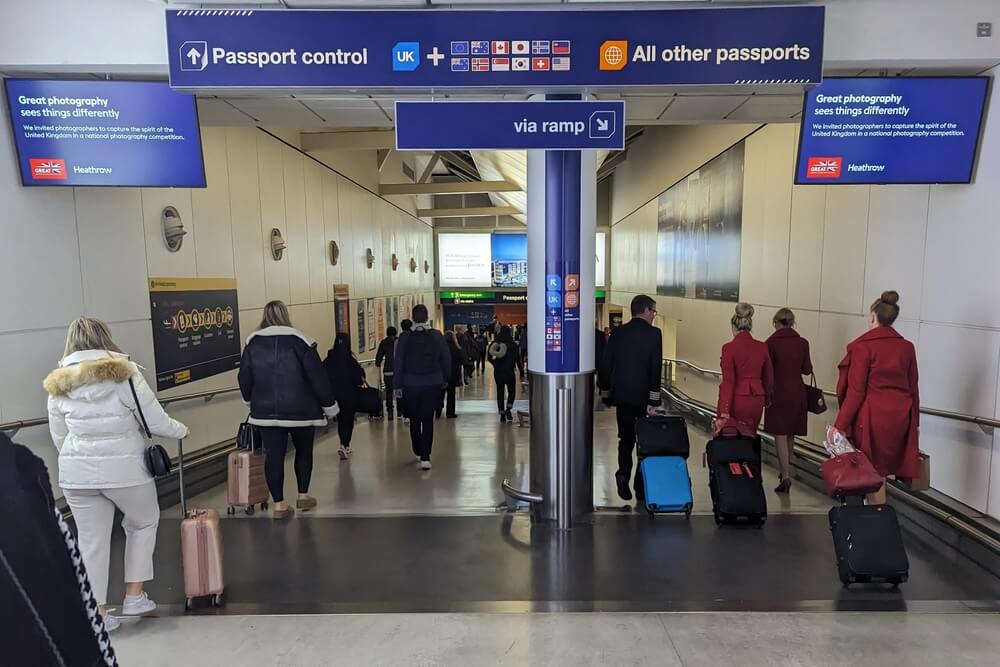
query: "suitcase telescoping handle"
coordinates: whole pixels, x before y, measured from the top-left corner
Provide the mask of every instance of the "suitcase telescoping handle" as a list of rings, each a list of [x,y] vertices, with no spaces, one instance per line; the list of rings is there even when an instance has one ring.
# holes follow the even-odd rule
[[[179,493],[182,516],[182,520],[187,517],[186,501],[184,479],[184,465],[183,442],[183,438],[178,438],[178,475]]]

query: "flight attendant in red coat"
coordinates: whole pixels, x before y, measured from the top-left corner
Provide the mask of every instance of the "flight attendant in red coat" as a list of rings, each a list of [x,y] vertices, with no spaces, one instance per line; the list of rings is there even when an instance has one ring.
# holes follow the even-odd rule
[[[772,319],[775,331],[766,342],[774,372],[774,387],[772,400],[765,413],[764,430],[774,435],[779,462],[779,485],[774,489],[776,493],[788,493],[791,485],[790,464],[793,455],[795,435],[807,435],[808,422],[807,417],[808,405],[805,385],[801,376],[813,374],[808,341],[794,330],[795,315],[789,308],[780,308]]]
[[[754,339],[751,334],[754,309],[750,304],[738,303],[731,321],[734,339],[722,347],[721,366],[723,376],[720,388],[714,432],[717,434],[728,428],[735,428],[741,435],[755,436],[766,404],[769,404],[773,387],[773,370],[767,347],[764,343]]]
[[[869,317],[869,331],[848,344],[846,357],[840,362],[837,394],[841,409],[834,427],[848,436],[854,446],[865,453],[882,476],[894,475],[904,478],[919,477],[919,397],[917,364],[914,346],[891,327],[899,315],[898,292],[886,291],[871,307]],[[884,504],[887,498],[884,484],[881,489],[868,497],[870,504]]]

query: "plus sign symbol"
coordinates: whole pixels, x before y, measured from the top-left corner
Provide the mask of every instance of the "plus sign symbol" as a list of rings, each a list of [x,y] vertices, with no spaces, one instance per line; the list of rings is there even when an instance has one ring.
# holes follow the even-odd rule
[[[433,66],[436,67],[441,63],[439,62],[446,57],[445,54],[441,53],[437,47],[435,46],[430,53],[425,56],[430,62],[431,60]]]

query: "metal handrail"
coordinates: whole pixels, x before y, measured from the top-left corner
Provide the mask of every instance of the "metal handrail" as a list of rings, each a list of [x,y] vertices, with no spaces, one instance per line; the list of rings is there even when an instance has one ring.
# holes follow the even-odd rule
[[[184,401],[203,399],[207,402],[218,396],[239,392],[238,386],[216,390],[180,395],[161,399],[160,404],[164,406]],[[0,423],[0,431],[7,432],[12,436],[24,428],[46,425],[48,421],[47,416],[23,420],[17,420]],[[362,366],[374,366],[374,360],[365,360],[358,362]]]
[[[921,414],[938,417],[961,422],[974,424],[983,427],[1000,428],[1000,419],[967,414],[921,406],[919,410]],[[720,378],[723,372],[715,370],[703,368],[693,363],[683,359],[663,358],[663,362],[683,366],[702,374]],[[823,389],[824,395],[836,398],[836,393]]]

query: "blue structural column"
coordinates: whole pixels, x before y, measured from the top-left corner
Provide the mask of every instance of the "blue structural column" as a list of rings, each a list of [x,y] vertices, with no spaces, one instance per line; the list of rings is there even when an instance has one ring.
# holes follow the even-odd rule
[[[528,151],[528,306],[529,340],[528,360],[531,392],[531,431],[530,464],[531,492],[541,497],[535,516],[566,528],[593,513],[593,435],[594,367],[596,159],[594,151]]]

